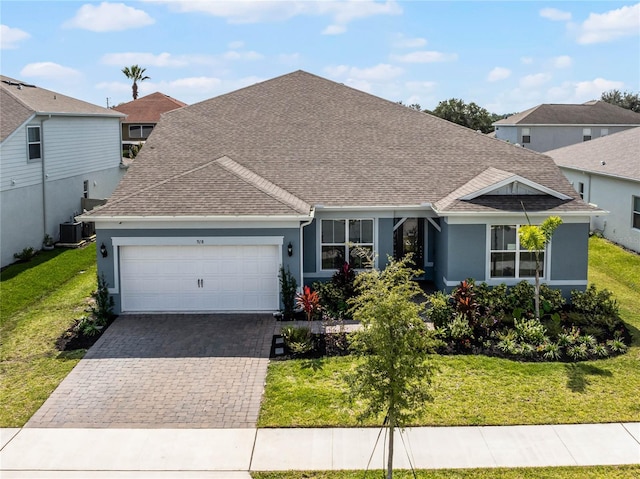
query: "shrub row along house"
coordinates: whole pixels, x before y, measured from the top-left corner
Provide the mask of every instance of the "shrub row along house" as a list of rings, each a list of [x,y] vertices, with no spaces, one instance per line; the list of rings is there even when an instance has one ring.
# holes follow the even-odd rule
[[[523,206],[534,224],[553,214],[564,220],[544,254],[542,280],[567,292],[586,287],[589,225],[591,216],[604,212],[584,202],[549,157],[486,136],[434,117],[302,71],[298,71],[165,114],[108,203],[81,217],[96,224],[98,246],[103,246],[97,266],[108,282],[118,312],[182,311],[275,311],[280,309],[278,273],[280,265],[289,270],[301,285],[329,278],[346,260],[361,268],[362,262],[354,253],[355,245],[375,253],[375,266],[384,268],[388,257],[413,252],[426,280],[433,281],[437,289],[449,289],[468,277],[491,284],[512,284],[534,277],[534,257],[517,241],[517,228],[526,222]]]
[[[74,224],[73,217],[92,206],[112,193],[124,173],[121,167],[120,126],[121,113],[110,110],[4,76],[0,76],[0,141],[1,267],[14,261],[14,254],[26,248],[40,249],[45,235],[59,241],[60,224],[69,223],[72,232],[81,225]]]

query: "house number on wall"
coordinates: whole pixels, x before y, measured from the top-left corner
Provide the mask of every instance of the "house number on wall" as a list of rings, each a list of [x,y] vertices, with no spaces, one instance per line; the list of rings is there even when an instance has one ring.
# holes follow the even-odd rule
[[[196,243],[200,245],[203,245],[204,244],[204,240],[203,239],[200,239],[196,240]]]

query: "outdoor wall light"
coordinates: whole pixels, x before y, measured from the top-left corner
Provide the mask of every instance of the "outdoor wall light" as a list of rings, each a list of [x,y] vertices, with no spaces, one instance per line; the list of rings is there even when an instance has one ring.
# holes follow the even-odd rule
[[[290,258],[293,254],[293,247],[291,242],[289,242],[287,248],[287,253]]]
[[[103,258],[105,258],[108,256],[108,252],[106,247],[104,243],[102,243],[100,247],[100,252]]]

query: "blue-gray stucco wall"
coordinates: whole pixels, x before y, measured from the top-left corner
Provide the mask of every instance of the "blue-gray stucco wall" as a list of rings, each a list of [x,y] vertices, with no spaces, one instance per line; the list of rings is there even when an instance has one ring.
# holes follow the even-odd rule
[[[442,221],[441,232],[436,234],[436,264],[434,281],[438,289],[448,289],[444,281],[461,281],[468,278],[484,280],[486,264],[486,224],[449,224]]]

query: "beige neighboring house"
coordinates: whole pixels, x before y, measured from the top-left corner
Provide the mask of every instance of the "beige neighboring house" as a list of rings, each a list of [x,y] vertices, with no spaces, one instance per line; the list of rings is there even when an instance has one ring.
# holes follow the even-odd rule
[[[632,128],[640,126],[640,114],[602,101],[590,101],[582,104],[542,104],[493,123],[495,130],[495,138],[519,145],[525,148],[540,152],[545,152],[555,149],[592,140]]]
[[[182,102],[160,92],[156,92],[151,94],[123,104],[113,107],[113,110],[120,112],[127,116],[122,121],[122,134],[123,156],[128,157],[130,148],[135,145],[144,144],[163,113],[188,105]]]
[[[574,145],[550,151],[545,154],[551,156],[584,200],[610,212],[604,216],[592,217],[591,228],[602,233],[606,238],[627,248],[640,253],[640,128],[634,128],[586,143]]]
[[[98,203],[103,203],[116,187],[125,170],[121,167],[120,136],[120,113],[17,80],[0,75],[0,209],[1,215],[0,232],[1,266],[14,262],[13,255],[28,247],[41,250],[45,233],[55,240],[73,244],[82,234],[82,225],[74,221],[74,216]]]

